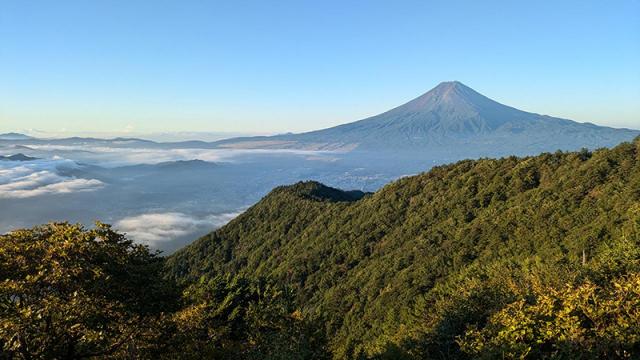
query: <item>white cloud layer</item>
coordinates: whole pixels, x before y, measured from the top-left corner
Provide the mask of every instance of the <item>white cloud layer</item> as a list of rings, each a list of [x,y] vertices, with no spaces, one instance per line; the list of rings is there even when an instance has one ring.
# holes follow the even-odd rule
[[[84,179],[60,175],[59,172],[60,169],[77,167],[77,164],[69,160],[57,158],[50,160],[40,160],[25,162],[4,161],[0,162],[0,199],[11,199],[26,198],[51,194],[62,194],[75,192],[92,191],[103,187],[104,183],[95,179]]]
[[[121,232],[125,232],[129,238],[136,241],[153,247],[157,247],[162,243],[169,242],[181,237],[201,232],[211,231],[227,223],[238,215],[239,212],[211,215],[204,217],[196,217],[178,212],[167,212],[163,213],[148,213],[125,218],[118,221],[114,224],[114,228]]]
[[[163,162],[183,160],[201,160],[211,162],[232,162],[240,157],[250,155],[292,155],[303,156],[310,160],[335,160],[335,154],[329,151],[281,149],[163,149],[139,148],[124,148],[101,146],[57,145],[29,145],[30,148],[52,154],[59,154],[77,161],[93,163],[102,166],[112,167],[139,164],[155,164]]]

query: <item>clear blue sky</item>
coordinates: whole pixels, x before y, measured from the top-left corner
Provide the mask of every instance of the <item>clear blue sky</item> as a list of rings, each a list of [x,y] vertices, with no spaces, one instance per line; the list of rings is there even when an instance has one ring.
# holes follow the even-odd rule
[[[255,132],[305,131],[352,121],[384,111],[419,95],[444,80],[458,80],[495,100],[529,111],[619,127],[640,128],[640,0],[581,1],[270,1],[54,0],[0,0],[0,131],[27,129],[78,132],[216,131]]]

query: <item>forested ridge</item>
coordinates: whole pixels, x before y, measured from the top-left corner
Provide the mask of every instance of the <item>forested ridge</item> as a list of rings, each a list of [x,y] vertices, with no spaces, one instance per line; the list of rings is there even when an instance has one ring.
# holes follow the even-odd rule
[[[426,173],[397,180],[374,193],[346,192],[311,181],[279,187],[231,222],[165,259],[102,224],[91,230],[72,224],[50,224],[0,235],[0,358],[45,359],[80,358],[303,359],[424,358],[428,359],[521,358],[640,358],[640,137],[633,142],[595,151],[545,153],[533,157],[469,160],[431,169]]]
[[[584,273],[604,261],[619,261],[630,266],[638,263],[628,255],[616,260],[607,259],[603,254],[619,249],[626,241],[637,245],[640,214],[640,140],[608,150],[547,153],[535,157],[469,160],[434,168],[426,173],[401,179],[359,200],[337,202],[305,195],[327,187],[311,181],[277,189],[228,225],[200,239],[169,258],[166,269],[178,282],[188,282],[208,274],[231,273],[246,276],[264,276],[294,287],[303,312],[324,322],[334,356],[344,358],[390,353],[395,355],[441,357],[462,356],[459,343],[468,329],[485,324],[489,316],[517,300],[533,296],[533,282],[542,287],[562,288],[575,281],[587,281]]]

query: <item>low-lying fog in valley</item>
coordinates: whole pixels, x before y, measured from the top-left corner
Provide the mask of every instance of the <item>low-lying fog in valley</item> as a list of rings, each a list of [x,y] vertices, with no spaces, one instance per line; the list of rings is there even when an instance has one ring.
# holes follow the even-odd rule
[[[314,179],[339,188],[373,191],[394,178],[426,169],[433,164],[429,160],[406,163],[390,161],[377,161],[377,157],[372,155],[325,151],[221,149],[128,147],[119,142],[81,143],[70,145],[41,142],[36,143],[12,141],[0,144],[0,154],[6,156],[24,154],[24,157],[4,158],[0,163],[0,233],[53,221],[80,222],[90,226],[96,220],[112,224],[135,240],[168,253],[228,222],[275,187],[303,180]]]

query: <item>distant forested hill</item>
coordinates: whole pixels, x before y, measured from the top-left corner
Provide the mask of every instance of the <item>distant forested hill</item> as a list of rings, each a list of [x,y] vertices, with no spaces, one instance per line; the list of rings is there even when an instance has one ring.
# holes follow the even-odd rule
[[[640,139],[613,148],[594,151],[545,153],[538,156],[463,161],[391,183],[373,194],[347,193],[310,181],[276,189],[234,221],[167,258],[166,267],[170,277],[185,284],[204,277],[230,273],[252,278],[269,278],[296,288],[296,301],[305,315],[323,322],[334,358],[353,358],[375,356],[430,358],[517,356],[543,357],[582,354],[585,358],[638,356],[640,309],[639,244],[640,210]]]

